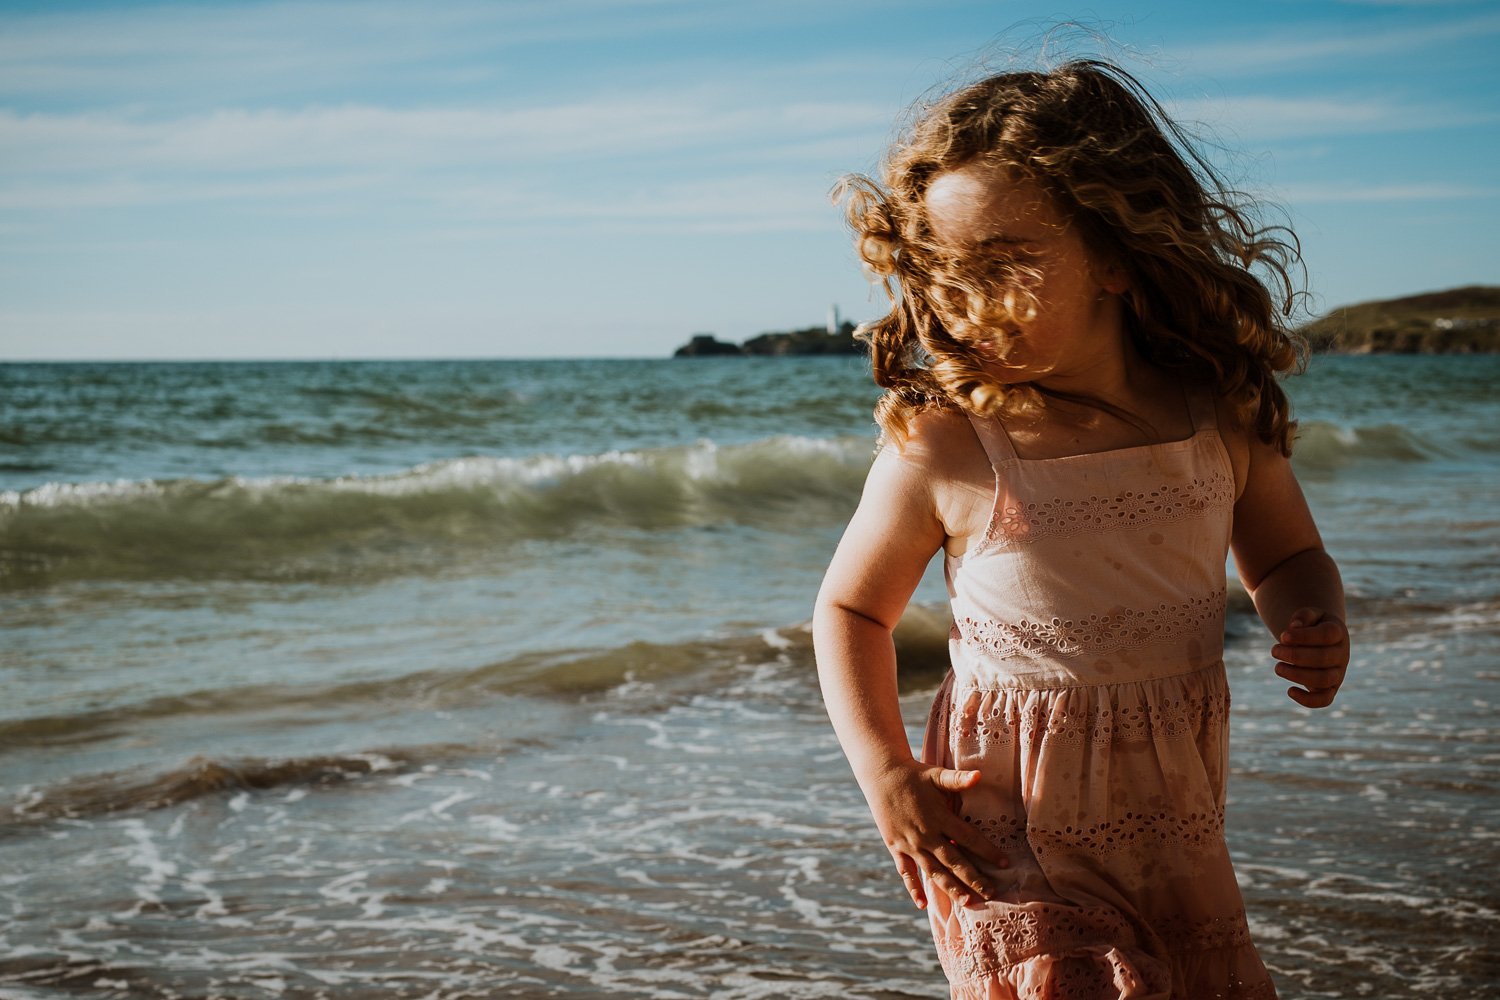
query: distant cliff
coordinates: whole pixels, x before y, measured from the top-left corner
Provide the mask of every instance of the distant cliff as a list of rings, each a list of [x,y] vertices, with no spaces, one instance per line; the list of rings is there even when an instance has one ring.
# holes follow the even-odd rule
[[[711,334],[695,334],[688,343],[674,351],[674,357],[734,356],[780,356],[851,355],[867,353],[864,345],[852,337],[856,325],[847,321],[841,324],[837,333],[829,333],[826,327],[810,327],[791,331],[762,333],[739,344],[719,340]]]
[[[1460,288],[1340,307],[1300,328],[1314,350],[1344,353],[1406,353],[1411,354],[1500,353],[1500,286],[1469,286]]]

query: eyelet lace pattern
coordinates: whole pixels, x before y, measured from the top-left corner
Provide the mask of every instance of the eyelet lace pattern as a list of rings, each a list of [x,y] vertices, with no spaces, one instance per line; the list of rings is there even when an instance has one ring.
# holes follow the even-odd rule
[[[960,747],[1011,753],[1019,742],[1023,747],[1044,745],[1087,746],[1105,750],[1115,744],[1172,739],[1195,739],[1208,732],[1221,732],[1227,724],[1231,703],[1227,687],[1214,685],[1199,693],[1186,688],[1181,694],[1126,704],[1093,703],[1085,710],[1039,702],[1024,703],[1014,698],[999,698],[975,714],[961,713],[955,720],[957,743]]]
[[[1177,484],[1164,484],[1148,491],[1124,490],[1109,496],[1092,495],[1076,498],[1055,497],[1044,500],[1010,502],[1001,507],[986,539],[1002,538],[1010,542],[1025,542],[1047,537],[1181,520],[1201,516],[1233,506],[1234,480],[1220,469],[1209,474]]]
[[[1224,613],[1228,591],[1221,588],[1207,595],[1177,604],[1161,603],[1149,608],[1123,609],[1103,615],[1095,614],[1075,619],[1054,618],[1044,621],[1002,622],[965,616],[954,621],[961,639],[989,654],[1002,658],[1055,654],[1074,655],[1081,653],[1104,654],[1124,649],[1145,647],[1165,641],[1176,635],[1195,632]]]
[[[1024,825],[1021,821],[1009,816],[965,816],[967,820],[984,832],[991,841],[1003,848],[1016,849],[1025,841],[1038,860],[1045,862],[1049,854],[1058,852],[1103,857],[1138,848],[1155,851],[1164,846],[1187,850],[1215,848],[1224,835],[1224,810],[1179,814],[1165,811],[1138,814],[1128,813],[1121,818],[1089,825],[1067,825],[1057,828]]]
[[[1171,998],[1175,1000],[1276,1000],[1274,985],[1254,960],[1243,912],[1201,920],[1180,918],[1152,930],[1173,955],[1191,955],[1181,972],[1204,972],[1216,966],[1219,972],[1174,983],[1171,966],[1140,947],[1135,929],[1120,914],[1103,907],[1077,907],[1043,904],[1024,909],[1008,907],[969,911],[956,907],[944,932],[961,940],[966,947],[943,950],[944,967],[952,985],[952,996],[961,1000],[1099,1000],[1119,998]]]
[[[1011,995],[1027,999],[1086,998],[1167,994],[1172,982],[1166,963],[1140,952],[1135,931],[1120,913],[1104,907],[1077,907],[1041,904],[1025,909],[1017,907],[987,907],[979,912],[955,908],[948,933],[960,938],[964,947],[944,954],[945,969],[958,997],[963,984],[980,988],[1000,980],[1016,988]],[[972,994],[983,997],[1008,995],[991,990]]]

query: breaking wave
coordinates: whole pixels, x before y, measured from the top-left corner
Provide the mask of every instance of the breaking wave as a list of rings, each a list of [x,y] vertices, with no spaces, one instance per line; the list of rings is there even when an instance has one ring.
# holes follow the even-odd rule
[[[1320,421],[1305,421],[1299,427],[1295,445],[1294,459],[1299,468],[1326,472],[1344,469],[1351,466],[1419,462],[1450,455],[1454,448],[1426,440],[1419,435],[1397,424],[1385,424],[1351,427]]]
[[[868,464],[871,447],[867,439],[776,438],[724,447],[706,441],[692,446],[583,455],[538,455],[521,458],[472,457],[424,464],[396,474],[323,479],[290,477],[154,480],[50,484],[26,491],[0,492],[0,586],[29,586],[61,580],[220,577],[277,580],[344,580],[450,567],[493,557],[497,549],[529,540],[550,540],[583,532],[594,544],[653,530],[733,524],[768,525],[848,515]]]

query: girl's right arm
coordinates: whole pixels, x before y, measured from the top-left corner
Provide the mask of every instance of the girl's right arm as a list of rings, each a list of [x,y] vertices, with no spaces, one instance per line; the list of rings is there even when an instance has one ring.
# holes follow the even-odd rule
[[[978,783],[980,772],[952,770],[925,764],[913,758],[900,711],[892,633],[930,559],[947,538],[934,501],[931,470],[886,448],[876,457],[860,503],[831,562],[817,600],[813,623],[817,667],[826,705],[838,737],[909,894],[920,909],[928,904],[921,877],[956,900],[977,902],[994,896],[973,862],[977,857],[1003,868],[1009,863],[1000,851],[952,810],[951,795]]]

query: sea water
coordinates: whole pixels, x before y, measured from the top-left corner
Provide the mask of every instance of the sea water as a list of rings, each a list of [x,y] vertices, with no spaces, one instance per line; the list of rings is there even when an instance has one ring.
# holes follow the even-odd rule
[[[920,914],[910,908],[831,732],[818,693],[806,624],[820,575],[855,501],[874,446],[868,366],[861,358],[2,365],[0,381],[0,997],[939,997],[947,994]],[[1497,980],[1500,743],[1493,725],[1500,652],[1500,358],[1322,357],[1288,385],[1302,423],[1295,465],[1349,589],[1355,665],[1335,708],[1311,713],[1287,699],[1243,594],[1231,605],[1226,656],[1235,698],[1228,834],[1258,944],[1285,997],[1491,996]],[[916,735],[946,659],[942,579],[930,572],[899,635],[906,716]]]

